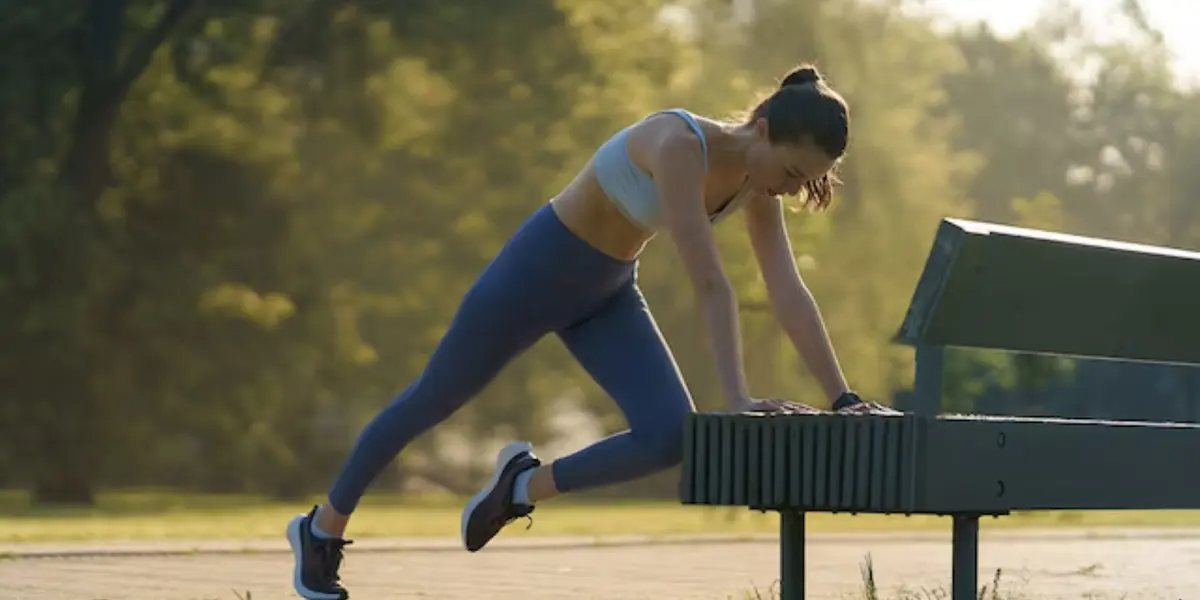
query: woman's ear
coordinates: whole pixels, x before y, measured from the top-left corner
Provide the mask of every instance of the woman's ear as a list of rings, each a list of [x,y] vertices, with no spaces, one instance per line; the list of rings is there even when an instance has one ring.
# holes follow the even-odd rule
[[[769,140],[769,127],[767,119],[763,117],[760,117],[755,120],[754,127],[755,132],[758,138],[765,142]]]

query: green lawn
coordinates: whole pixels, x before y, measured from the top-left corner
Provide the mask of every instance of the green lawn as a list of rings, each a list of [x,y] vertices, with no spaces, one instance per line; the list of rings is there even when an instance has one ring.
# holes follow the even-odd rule
[[[169,493],[127,492],[102,495],[96,508],[85,510],[47,510],[31,508],[23,496],[0,493],[0,543],[99,540],[208,539],[278,538],[287,520],[317,500],[288,504],[246,496],[185,495]],[[708,533],[767,533],[777,531],[777,516],[738,509],[684,506],[674,502],[586,502],[559,500],[540,506],[531,529],[516,525],[505,537],[561,535],[597,536]],[[347,535],[357,538],[389,536],[450,537],[457,536],[462,500],[443,497],[399,500],[396,496],[372,495],[363,501]],[[982,528],[1085,526],[1200,526],[1200,511],[1099,511],[1095,512],[1043,512],[983,520]],[[808,517],[808,531],[948,530],[950,522],[947,518],[920,516],[839,515],[813,514]]]

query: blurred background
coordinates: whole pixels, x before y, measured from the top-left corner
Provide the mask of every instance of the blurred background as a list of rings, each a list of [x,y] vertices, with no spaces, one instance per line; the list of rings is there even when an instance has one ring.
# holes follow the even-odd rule
[[[192,492],[254,493],[287,500],[324,492],[365,421],[417,375],[468,285],[525,217],[558,191],[609,134],[652,111],[671,105],[722,118],[750,108],[797,62],[814,61],[853,106],[853,129],[842,189],[830,214],[790,216],[795,251],[819,301],[852,384],[865,395],[891,405],[912,386],[913,351],[891,344],[940,218],[953,216],[1192,249],[1200,248],[1200,44],[1194,32],[1200,8],[1178,0],[938,0],[459,0],[42,0],[0,3],[0,487],[37,505],[89,505],[105,490],[152,488]],[[513,364],[478,399],[405,452],[371,490],[463,492],[476,485],[497,444],[520,436],[552,458],[625,426],[615,407],[551,336]],[[1200,378],[1188,369],[956,351],[947,356],[947,410],[1195,421]],[[755,393],[824,403],[770,311],[742,227],[736,218],[718,229],[722,250],[741,297],[748,373]],[[671,245],[659,239],[644,256],[640,281],[702,409],[719,408],[704,330]],[[597,493],[674,497],[674,473]]]

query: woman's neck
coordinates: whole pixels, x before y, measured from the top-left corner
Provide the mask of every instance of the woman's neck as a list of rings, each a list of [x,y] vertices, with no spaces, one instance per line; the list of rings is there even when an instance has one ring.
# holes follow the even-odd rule
[[[754,142],[755,135],[753,130],[745,125],[723,125],[718,136],[709,140],[709,151],[713,162],[709,167],[731,177],[745,178],[747,170],[747,151]]]

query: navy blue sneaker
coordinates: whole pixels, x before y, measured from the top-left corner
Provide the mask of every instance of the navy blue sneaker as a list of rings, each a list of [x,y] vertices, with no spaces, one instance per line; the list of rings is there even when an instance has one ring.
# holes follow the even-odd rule
[[[311,526],[317,510],[316,506],[308,513],[297,516],[288,523],[287,536],[294,555],[294,588],[299,595],[307,600],[347,600],[349,596],[348,592],[340,583],[339,570],[343,557],[343,548],[353,542],[341,538],[323,539],[313,534]]]
[[[499,454],[494,472],[485,487],[468,502],[462,515],[461,528],[462,541],[468,551],[475,552],[487,545],[503,528],[516,519],[529,516],[534,510],[533,506],[513,502],[513,486],[517,476],[523,472],[541,465],[541,461],[534,455],[530,444],[522,442],[513,442],[504,447]]]

